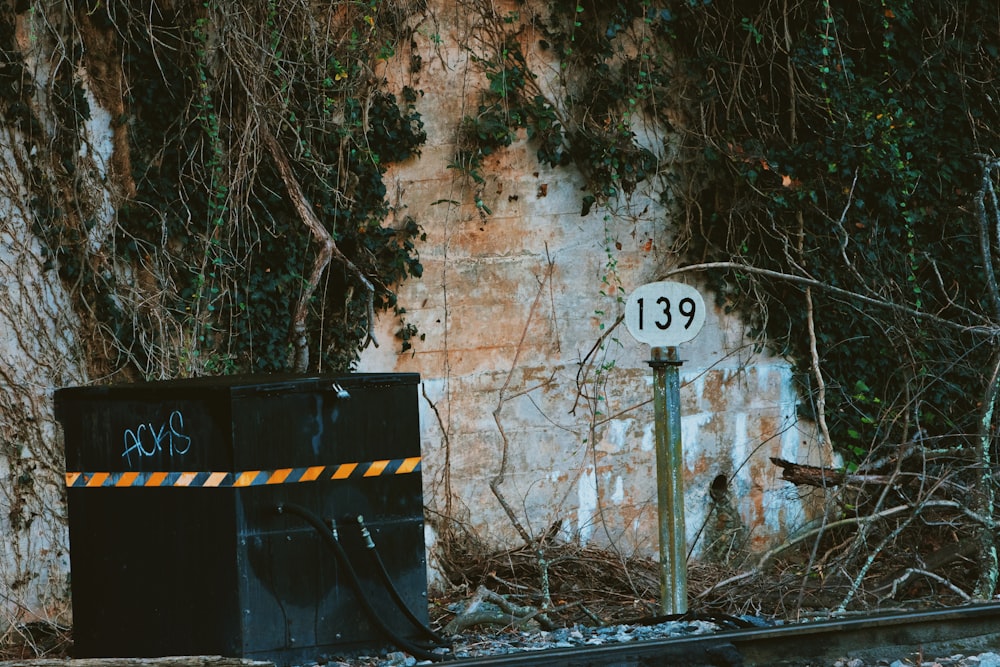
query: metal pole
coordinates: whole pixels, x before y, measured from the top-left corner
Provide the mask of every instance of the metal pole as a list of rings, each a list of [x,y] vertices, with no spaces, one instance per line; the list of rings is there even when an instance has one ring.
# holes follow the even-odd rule
[[[650,363],[654,376],[654,405],[658,499],[661,595],[660,610],[662,615],[681,614],[687,612],[687,583],[683,477],[684,464],[681,440],[679,374],[680,361],[676,347],[652,347]]]

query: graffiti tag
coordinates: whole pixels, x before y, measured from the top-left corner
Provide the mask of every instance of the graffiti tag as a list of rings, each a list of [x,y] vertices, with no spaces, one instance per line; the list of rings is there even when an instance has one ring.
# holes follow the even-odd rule
[[[192,439],[183,433],[184,421],[182,413],[176,409],[169,416],[166,422],[160,424],[158,429],[153,423],[144,423],[124,431],[124,448],[122,457],[126,459],[130,468],[133,464],[132,455],[136,455],[139,459],[153,456],[159,453],[166,452],[170,457],[184,455],[190,450]]]

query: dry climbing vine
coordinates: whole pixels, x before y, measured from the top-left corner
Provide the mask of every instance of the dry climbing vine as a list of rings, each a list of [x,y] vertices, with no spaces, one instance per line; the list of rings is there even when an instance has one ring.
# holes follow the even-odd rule
[[[381,177],[387,165],[415,156],[424,140],[414,89],[389,90],[383,67],[405,41],[419,4],[336,2],[320,10],[307,2],[238,4],[223,0],[147,10],[145,3],[96,3],[75,11],[80,65],[106,75],[95,91],[101,107],[120,110],[115,122],[116,208],[113,236],[98,272],[86,247],[57,245],[60,271],[79,275],[81,306],[91,309],[115,354],[111,368],[147,378],[252,371],[347,369],[371,338],[375,311],[397,308],[392,285],[422,271],[413,242],[421,234],[416,220],[390,209]]]

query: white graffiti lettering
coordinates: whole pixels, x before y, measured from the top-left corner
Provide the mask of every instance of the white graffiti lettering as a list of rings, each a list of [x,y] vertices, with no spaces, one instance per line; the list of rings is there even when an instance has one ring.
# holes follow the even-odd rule
[[[157,428],[151,423],[143,423],[132,429],[126,429],[123,434],[124,446],[122,457],[126,458],[129,468],[133,466],[133,453],[139,458],[150,457],[165,451],[169,457],[182,456],[188,453],[191,446],[192,438],[183,433],[184,419],[180,411],[175,410],[169,416],[167,420]]]

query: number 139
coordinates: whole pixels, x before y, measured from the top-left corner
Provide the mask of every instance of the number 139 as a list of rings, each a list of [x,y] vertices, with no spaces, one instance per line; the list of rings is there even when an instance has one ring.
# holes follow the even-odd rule
[[[654,321],[655,326],[661,330],[666,330],[671,326],[673,317],[671,310],[671,302],[669,298],[662,296],[656,300],[656,304],[661,307],[660,313]],[[695,317],[696,311],[696,303],[691,297],[684,297],[677,303],[677,310],[681,316],[687,318],[684,329],[688,329],[691,325]],[[639,298],[636,302],[638,306],[638,327],[641,331],[644,327],[644,298]]]

